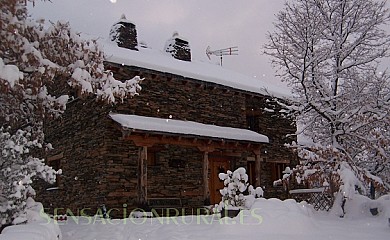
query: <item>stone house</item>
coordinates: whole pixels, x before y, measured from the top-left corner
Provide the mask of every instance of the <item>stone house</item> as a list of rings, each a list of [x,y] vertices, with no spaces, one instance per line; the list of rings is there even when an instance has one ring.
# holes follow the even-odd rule
[[[296,131],[295,122],[279,114],[280,108],[271,95],[281,98],[287,96],[276,86],[265,86],[262,82],[215,65],[191,61],[191,52],[188,42],[176,34],[166,43],[166,55],[138,46],[135,25],[123,19],[116,24],[111,39],[121,47],[105,42],[106,68],[112,71],[116,79],[129,79],[135,76],[144,78],[140,95],[113,106],[105,106],[92,99],[76,99],[67,104],[67,110],[60,119],[48,121],[45,128],[47,140],[56,148],[47,157],[48,164],[56,168],[61,168],[63,172],[54,186],[38,186],[37,197],[51,212],[57,209],[60,214],[70,210],[73,214],[94,214],[98,208],[104,204],[114,217],[126,217],[131,210],[138,207],[149,208],[166,206],[181,207],[187,210],[220,202],[219,190],[224,186],[218,178],[218,173],[242,167],[247,169],[250,184],[264,188],[266,197],[278,197],[278,191],[272,187],[273,181],[279,179],[284,168],[296,161],[297,156],[283,145],[296,139],[287,136]]]

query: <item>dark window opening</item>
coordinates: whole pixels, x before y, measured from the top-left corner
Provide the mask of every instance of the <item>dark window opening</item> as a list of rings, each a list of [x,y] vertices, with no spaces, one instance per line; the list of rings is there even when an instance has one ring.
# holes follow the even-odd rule
[[[56,160],[52,160],[48,162],[48,166],[52,167],[55,171],[58,171],[60,168],[60,159],[54,159]],[[61,179],[59,174],[57,175],[56,176],[56,181],[49,186],[51,187],[58,187]]]
[[[247,167],[248,181],[250,185],[255,186],[256,180],[255,165],[255,161],[248,161],[247,163]]]
[[[259,116],[253,115],[247,115],[246,119],[247,123],[247,125],[248,129],[253,131],[258,132],[260,131],[259,122]]]
[[[283,172],[288,165],[285,163],[270,163],[272,164],[271,169],[271,173],[272,181],[276,181],[277,180],[282,179],[284,173]]]
[[[154,166],[158,165],[158,152],[156,151],[148,151],[147,158],[147,165],[150,166]]]

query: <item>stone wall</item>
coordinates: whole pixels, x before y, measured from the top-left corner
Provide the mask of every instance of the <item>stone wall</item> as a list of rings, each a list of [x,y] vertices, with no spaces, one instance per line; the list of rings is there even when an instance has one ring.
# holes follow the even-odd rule
[[[258,113],[259,132],[270,137],[271,143],[261,153],[265,161],[290,161],[296,157],[291,151],[281,145],[292,140],[284,136],[295,131],[295,126],[290,124],[290,120],[281,118],[276,113],[261,110],[269,103],[266,97],[244,92],[216,84],[135,67],[125,67],[107,63],[108,67],[116,72],[115,77],[119,79],[128,79],[136,75],[145,76],[140,94],[114,106],[104,106],[91,98],[77,99],[67,105],[67,112],[59,119],[45,122],[47,141],[52,143],[55,148],[49,156],[61,155],[60,163],[63,173],[60,177],[59,190],[45,191],[47,185],[41,184],[38,190],[38,200],[43,202],[44,206],[50,207],[51,214],[54,208],[69,208],[73,213],[87,207],[92,214],[104,203],[106,207],[121,209],[115,212],[115,216],[122,217],[127,205],[128,210],[137,207],[138,161],[140,149],[130,141],[123,140],[119,126],[108,117],[109,112],[185,120],[236,128],[248,128],[246,114],[253,109]],[[148,197],[180,197],[184,206],[199,206],[203,204],[202,164],[204,154],[195,148],[186,148],[169,145],[158,145],[159,151],[157,165],[148,167]],[[253,158],[254,154],[243,149],[234,159],[234,167],[246,167],[248,157]],[[270,178],[270,171],[264,162],[261,177],[262,185],[272,185]]]
[[[203,203],[203,190],[202,171],[203,155],[197,148],[187,148],[171,145],[165,145],[160,147],[156,154],[157,154],[156,165],[152,166],[148,166],[148,197],[153,198],[161,198],[165,197],[172,198],[180,198],[184,207],[195,206],[201,206]]]
[[[84,208],[92,208],[94,212],[98,206],[104,203],[104,198],[107,185],[104,173],[106,168],[106,155],[108,151],[105,145],[105,122],[102,120],[107,118],[107,109],[96,103],[94,99],[85,99],[81,100],[76,100],[69,104],[64,114],[58,119],[45,122],[45,133],[46,141],[52,143],[54,149],[49,154],[48,159],[52,156],[59,156],[60,166],[62,173],[59,177],[58,185],[58,189],[48,191],[44,190],[49,186],[46,184],[41,185],[37,193],[38,200],[42,202],[46,206],[51,208],[51,212],[56,208],[68,208],[73,212],[77,212]]]
[[[140,69],[134,68],[121,69],[121,73],[116,75],[121,79],[128,79],[138,74],[145,78],[141,85],[142,89],[139,96],[129,99],[126,102],[115,107],[117,112],[127,114],[134,114],[152,117],[167,118],[172,117],[173,119],[195,121],[203,123],[229,127],[246,128],[245,109],[245,94],[239,94],[231,89],[211,83],[207,83],[169,74],[156,75],[158,72],[149,71],[140,72]]]

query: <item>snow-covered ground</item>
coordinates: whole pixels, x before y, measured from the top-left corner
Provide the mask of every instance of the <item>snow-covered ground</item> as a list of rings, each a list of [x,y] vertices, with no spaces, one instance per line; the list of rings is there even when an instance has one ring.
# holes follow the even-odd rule
[[[314,211],[310,206],[303,203],[297,203],[293,200],[282,201],[275,199],[257,199],[251,210],[242,211],[238,217],[220,219],[219,215],[160,218],[151,218],[116,220],[93,219],[80,218],[77,225],[72,219],[60,226],[64,240],[94,240],[107,239],[130,240],[169,240],[176,239],[187,240],[222,239],[227,240],[250,239],[285,239],[292,240],[347,239],[362,240],[372,239],[381,240],[390,239],[390,227],[387,219],[389,208],[390,199],[387,200],[387,210],[382,206],[380,215],[375,217],[368,213],[364,204],[356,204],[360,211],[353,216],[342,218],[338,217],[331,213],[323,213]]]
[[[388,218],[390,214],[390,197],[389,195],[379,201],[374,202],[367,199],[360,199],[350,203],[350,210],[355,209],[354,214],[341,218],[332,213],[316,212],[308,205],[304,203],[297,203],[293,200],[282,201],[275,199],[257,199],[251,209],[242,211],[236,218],[220,218],[219,215],[174,217],[152,218],[133,218],[109,220],[96,217],[81,217],[75,218],[69,217],[67,221],[59,223],[62,234],[63,240],[168,240],[199,240],[210,239],[214,240],[221,239],[227,240],[250,239],[265,239],[270,240],[277,239],[300,240],[343,239],[365,240],[370,239],[381,240],[390,239],[390,227]],[[369,212],[370,207],[378,207],[379,214],[373,217]],[[0,235],[0,239],[8,239],[5,235]]]

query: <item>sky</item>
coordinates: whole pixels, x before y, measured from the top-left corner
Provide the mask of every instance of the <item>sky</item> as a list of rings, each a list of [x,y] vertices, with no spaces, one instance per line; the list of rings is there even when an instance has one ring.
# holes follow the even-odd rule
[[[123,14],[136,25],[138,36],[138,42],[142,41],[146,43],[148,47],[157,50],[162,50],[166,42],[176,30],[181,37],[189,41],[193,60],[219,64],[220,58],[212,55],[210,61],[206,55],[206,49],[209,45],[211,50],[238,46],[238,56],[224,56],[222,67],[236,71],[261,80],[279,85],[283,85],[275,75],[275,70],[271,65],[269,56],[263,54],[263,46],[267,41],[266,34],[273,31],[273,23],[276,19],[275,15],[283,8],[285,0],[247,0],[243,1],[223,0],[97,0],[50,0],[48,1],[36,1],[34,8],[30,2],[29,11],[33,18],[43,18],[53,21],[62,20],[69,21],[73,29],[84,34],[90,34],[92,38],[107,38],[111,27]],[[383,65],[390,65],[390,61],[388,58]]]
[[[44,18],[51,21],[62,20],[69,21],[74,30],[89,34],[95,37],[107,38],[111,27],[124,13],[129,20],[136,24],[139,42],[144,41],[151,49],[162,50],[166,42],[172,35],[175,30],[190,43],[193,60],[209,62],[219,64],[220,58],[212,55],[210,61],[206,55],[206,49],[209,45],[211,50],[237,46],[239,50],[238,56],[224,56],[223,61],[223,67],[229,69],[276,84],[280,84],[279,80],[274,77],[275,73],[270,63],[269,57],[263,54],[262,46],[266,43],[266,32],[272,31],[275,14],[282,9],[284,0],[248,0],[242,1],[222,0],[102,0],[51,0],[51,2],[36,1],[34,8],[30,3],[29,11],[33,18]]]

